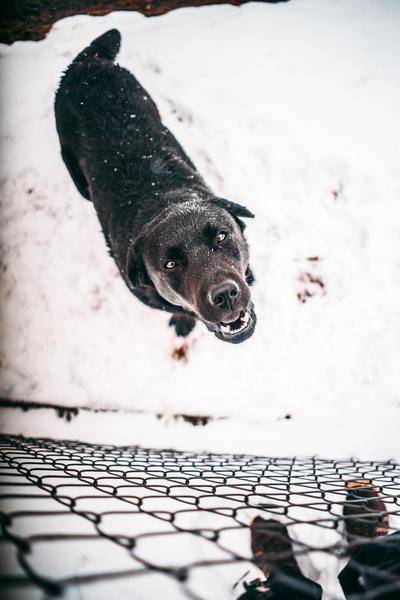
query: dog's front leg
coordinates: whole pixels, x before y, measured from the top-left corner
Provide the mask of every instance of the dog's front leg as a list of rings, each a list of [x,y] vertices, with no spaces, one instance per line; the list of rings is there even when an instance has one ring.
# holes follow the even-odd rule
[[[182,313],[174,313],[169,322],[169,326],[175,327],[176,336],[185,337],[194,329],[196,323],[196,319],[192,316],[188,314]]]

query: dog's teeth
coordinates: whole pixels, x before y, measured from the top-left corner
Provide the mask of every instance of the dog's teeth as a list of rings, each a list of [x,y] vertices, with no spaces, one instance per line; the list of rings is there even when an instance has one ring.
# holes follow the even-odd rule
[[[226,325],[220,324],[220,330],[225,334],[233,335],[238,333],[247,327],[250,320],[250,315],[247,311],[239,317],[240,324],[236,321],[236,328],[233,323]]]

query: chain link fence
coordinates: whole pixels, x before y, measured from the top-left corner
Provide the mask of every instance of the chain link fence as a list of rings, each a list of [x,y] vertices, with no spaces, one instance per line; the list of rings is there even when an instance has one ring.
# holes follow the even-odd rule
[[[2,567],[0,581],[2,598],[35,600],[58,595],[70,599],[128,598],[133,599],[185,599],[220,600],[239,597],[243,593],[244,583],[262,575],[254,565],[250,542],[249,524],[256,515],[282,522],[287,526],[296,558],[307,576],[323,585],[325,598],[342,598],[336,575],[347,561],[349,550],[343,508],[349,497],[344,482],[359,479],[368,480],[380,493],[389,517],[389,533],[400,529],[400,466],[392,461],[325,460],[315,458],[270,458],[258,456],[198,453],[92,444],[77,442],[4,436],[0,440],[2,537],[0,547]],[[385,590],[393,589],[399,583],[388,573],[383,585]],[[383,597],[366,593],[356,598]]]

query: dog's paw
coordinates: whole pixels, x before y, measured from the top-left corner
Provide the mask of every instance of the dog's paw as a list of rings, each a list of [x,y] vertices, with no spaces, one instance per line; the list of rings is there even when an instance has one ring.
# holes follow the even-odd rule
[[[195,328],[196,320],[192,317],[187,315],[177,314],[172,316],[169,322],[169,326],[175,327],[176,336],[185,337],[193,330],[194,326]]]

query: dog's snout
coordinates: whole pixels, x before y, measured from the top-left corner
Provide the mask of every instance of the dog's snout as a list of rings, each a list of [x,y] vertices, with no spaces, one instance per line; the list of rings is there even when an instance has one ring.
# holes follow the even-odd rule
[[[210,297],[212,305],[219,308],[228,308],[232,310],[238,299],[240,294],[240,291],[237,285],[233,282],[224,283],[224,284],[217,287],[212,288],[210,292]]]

